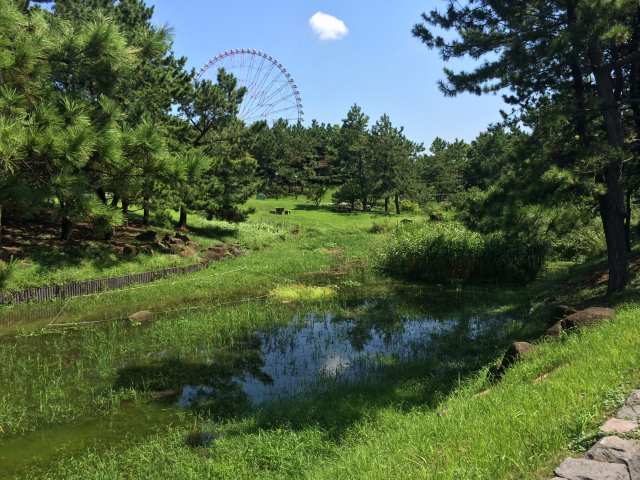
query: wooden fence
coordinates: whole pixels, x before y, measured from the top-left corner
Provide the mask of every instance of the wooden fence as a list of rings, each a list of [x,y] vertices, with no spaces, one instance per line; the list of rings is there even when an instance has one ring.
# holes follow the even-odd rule
[[[0,305],[25,303],[30,302],[44,302],[57,299],[62,299],[99,293],[104,291],[123,288],[131,285],[148,283],[174,275],[196,272],[208,267],[207,262],[183,267],[172,267],[149,272],[136,273],[122,276],[84,281],[76,281],[60,285],[29,288],[21,291],[13,292],[0,292]]]

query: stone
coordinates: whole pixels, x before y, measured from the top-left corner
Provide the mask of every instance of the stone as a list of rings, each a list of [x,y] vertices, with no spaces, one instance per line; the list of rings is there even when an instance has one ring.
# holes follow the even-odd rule
[[[139,311],[132,314],[128,316],[128,319],[133,322],[139,322],[137,323],[146,322],[152,320],[153,316],[153,312],[146,310],[142,310],[144,311]]]
[[[623,439],[616,436],[610,436],[603,438],[592,447],[585,455],[587,459],[603,462],[622,464],[626,466],[630,475],[631,480],[640,480],[640,442],[632,440]]]
[[[176,232],[174,236],[176,238],[183,241],[184,242],[189,242],[190,240],[188,236],[182,233],[178,232]]]
[[[640,390],[635,390],[630,394],[625,403],[627,405],[640,405]]]
[[[625,405],[620,408],[616,414],[616,418],[625,420],[629,420],[638,422],[640,419],[640,404],[634,405]]]
[[[634,421],[627,420],[615,418],[611,418],[604,423],[600,428],[601,431],[605,433],[627,433],[632,431],[638,428],[638,423]]]
[[[596,324],[606,320],[610,320],[615,318],[615,312],[613,309],[602,307],[592,307],[578,311],[565,317],[562,321],[562,326],[564,329],[579,328]]]
[[[559,321],[554,324],[546,331],[546,335],[550,337],[560,337],[563,331],[562,325],[562,321]]]
[[[146,230],[136,236],[136,239],[145,242],[152,242],[152,243],[157,241],[157,232],[153,230]]]
[[[177,397],[179,394],[179,390],[175,389],[169,389],[165,390],[159,391],[154,391],[150,392],[150,395],[153,400],[162,400],[170,398]]]
[[[554,472],[556,476],[568,480],[630,480],[630,476],[625,465],[612,463],[607,463],[586,459],[567,458],[562,463]]]
[[[506,368],[527,354],[533,347],[533,345],[527,342],[517,341],[512,343],[512,344],[506,352],[503,358],[502,362],[502,366]]]
[[[489,370],[489,377],[493,380],[499,380],[504,374],[507,368],[527,354],[533,347],[533,345],[527,342],[517,341],[512,343],[508,350],[505,353],[500,363]]]

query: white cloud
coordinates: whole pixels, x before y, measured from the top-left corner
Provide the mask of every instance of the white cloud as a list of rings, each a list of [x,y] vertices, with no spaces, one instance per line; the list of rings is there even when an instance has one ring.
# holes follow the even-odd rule
[[[345,23],[340,19],[328,14],[318,11],[308,20],[311,27],[321,40],[337,40],[342,38],[347,35],[349,31]]]

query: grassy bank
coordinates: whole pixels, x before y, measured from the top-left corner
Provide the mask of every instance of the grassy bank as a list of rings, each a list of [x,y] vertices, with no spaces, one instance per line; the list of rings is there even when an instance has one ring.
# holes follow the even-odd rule
[[[52,478],[356,478],[447,478],[546,478],[560,458],[590,444],[599,424],[624,398],[625,392],[640,382],[637,366],[640,356],[639,306],[627,305],[621,308],[617,321],[558,342],[545,343],[526,361],[511,369],[500,384],[487,390],[481,376],[472,376],[440,401],[419,406],[407,401],[410,396],[426,396],[421,381],[408,382],[391,392],[365,391],[339,394],[292,406],[285,415],[281,409],[267,414],[232,423],[202,422],[197,428],[215,432],[216,439],[212,447],[194,450],[183,445],[189,429],[176,428],[165,434],[153,436],[141,445],[104,454],[91,454],[61,462],[51,473]],[[338,433],[331,425],[350,425]],[[381,402],[380,393],[388,395]],[[377,400],[363,398],[370,394]]]
[[[484,372],[513,340],[537,340],[547,325],[549,299],[572,304],[604,303],[601,262],[576,267],[569,264],[550,264],[542,277],[526,288],[438,287],[391,281],[371,273],[367,263],[399,220],[375,214],[337,214],[324,209],[298,208],[292,215],[276,218],[268,213],[276,205],[296,206],[295,200],[260,202],[246,229],[272,221],[282,233],[259,246],[256,242],[245,256],[222,262],[203,272],[112,293],[50,304],[3,308],[0,351],[0,478],[546,478],[561,457],[587,445],[601,420],[624,398],[624,392],[640,382],[637,366],[640,357],[640,300],[637,279],[625,296],[611,299],[619,312],[616,321],[557,340],[544,342],[524,361],[515,365],[496,386],[485,382]],[[412,346],[419,355],[402,360],[388,354],[376,359],[376,371],[345,383],[326,378],[293,395],[256,404],[235,380],[253,378],[270,388],[263,369],[297,342],[312,353],[326,350],[324,332],[337,330],[336,342],[360,353],[377,338],[380,345],[390,344],[422,325],[431,326]],[[193,408],[176,409],[176,399],[184,385],[205,385],[216,393]],[[152,309],[156,321],[135,325],[121,319],[139,309]],[[213,435],[211,444],[198,447],[186,440],[196,431]],[[298,358],[284,355],[282,369]],[[303,341],[297,336],[307,328],[312,334]]]

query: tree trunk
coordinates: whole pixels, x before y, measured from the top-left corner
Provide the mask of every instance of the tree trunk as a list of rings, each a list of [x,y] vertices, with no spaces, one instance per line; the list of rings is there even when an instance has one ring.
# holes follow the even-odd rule
[[[127,227],[128,223],[129,201],[126,199],[122,199],[122,204],[123,224]]]
[[[0,204],[0,245],[2,245],[3,227],[3,225],[2,220],[3,220],[2,216],[3,212],[2,208],[2,204]]]
[[[398,215],[401,213],[401,208],[399,196],[398,194],[395,194],[394,199],[395,206],[396,212]]]
[[[624,135],[622,121],[619,106],[615,100],[614,87],[609,68],[603,65],[603,57],[601,47],[595,42],[590,48],[589,52],[606,130],[608,143],[611,148],[609,160],[603,171],[604,182],[606,186],[606,193],[599,198],[601,216],[606,237],[609,273],[608,294],[624,290],[629,279],[628,266],[628,253],[625,238],[625,216],[624,193],[621,179],[622,175],[622,151],[624,144]]]
[[[631,252],[631,199],[632,193],[629,188],[626,192],[626,204],[625,227],[625,239],[628,252]]]
[[[96,193],[101,202],[105,205],[107,204],[107,200],[106,193],[102,187],[100,187],[96,189]]]
[[[179,218],[178,229],[179,229],[183,230],[187,228],[187,211],[185,207],[186,206],[181,205],[180,208],[180,214]]]
[[[118,206],[118,203],[120,199],[118,195],[116,194],[114,194],[111,202],[111,206],[115,208]]]
[[[150,211],[149,202],[148,198],[145,197],[143,200],[143,225],[148,226],[150,222]]]
[[[66,242],[70,240],[72,232],[73,226],[73,222],[66,215],[62,217],[60,238],[61,240]]]
[[[389,197],[385,197],[384,202],[384,209],[385,213],[388,213],[389,209]]]

